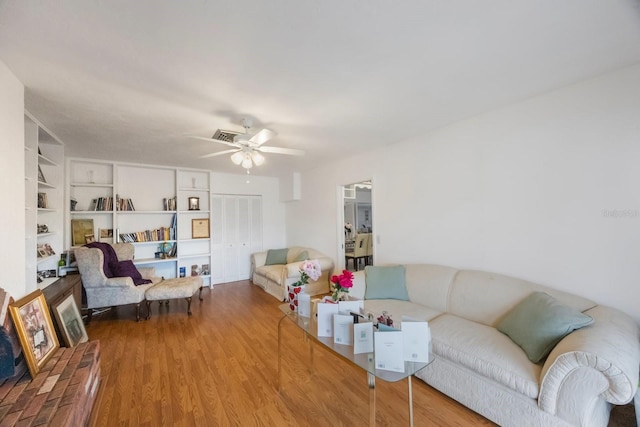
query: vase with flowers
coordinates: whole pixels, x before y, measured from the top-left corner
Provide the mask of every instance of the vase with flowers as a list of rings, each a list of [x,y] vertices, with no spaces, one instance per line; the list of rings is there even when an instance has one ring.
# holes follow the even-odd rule
[[[300,266],[299,265],[300,276],[299,280],[289,285],[287,290],[289,306],[292,311],[296,312],[298,308],[298,295],[305,290],[304,288],[308,283],[310,279],[315,281],[321,276],[321,267],[318,260],[307,260],[302,262]]]
[[[347,299],[349,291],[353,286],[353,273],[347,270],[343,270],[341,275],[333,275],[330,280],[333,285],[333,289],[331,299],[334,301],[343,301]]]

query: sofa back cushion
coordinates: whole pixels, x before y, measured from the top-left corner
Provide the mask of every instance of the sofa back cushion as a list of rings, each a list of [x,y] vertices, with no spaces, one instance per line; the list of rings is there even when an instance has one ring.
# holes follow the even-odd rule
[[[407,290],[410,301],[435,309],[442,312],[446,312],[448,307],[448,298],[450,287],[455,277],[458,270],[454,268],[446,266],[431,264],[405,264],[406,277],[405,275]]]
[[[287,247],[282,249],[271,249],[267,251],[267,255],[265,265],[283,265],[287,264],[287,257],[289,250]]]
[[[494,273],[471,270],[460,270],[453,281],[449,295],[449,303],[447,312],[474,321],[490,326],[496,327],[499,322],[518,304],[533,292],[544,292],[557,299],[560,303],[574,308],[581,312],[596,306],[594,302],[584,298],[523,280]]]
[[[392,299],[409,301],[409,297],[406,286],[405,271],[405,266],[365,266],[366,286],[365,299]]]
[[[303,261],[308,259],[310,260],[322,258],[327,257],[322,253],[312,248],[293,246],[288,248],[288,252],[286,258],[288,263],[298,262]]]
[[[544,359],[560,340],[573,331],[593,323],[593,318],[571,307],[561,304],[554,298],[543,292],[534,292],[514,307],[497,325],[498,330],[508,336],[525,351],[530,361],[537,363]]]

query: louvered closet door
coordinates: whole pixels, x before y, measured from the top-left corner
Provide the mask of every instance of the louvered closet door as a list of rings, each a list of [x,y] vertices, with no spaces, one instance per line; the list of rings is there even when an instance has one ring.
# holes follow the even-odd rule
[[[263,234],[262,219],[263,221],[262,212],[262,196],[254,196],[250,198],[251,218],[251,253],[261,252],[263,250],[262,239]]]
[[[237,281],[239,276],[238,264],[239,244],[239,229],[238,206],[238,197],[232,196],[224,196],[223,206],[224,242],[224,282],[230,282]]]
[[[249,279],[250,269],[251,241],[251,222],[250,197],[238,197],[238,247],[237,256],[238,280],[245,280]]]
[[[212,210],[212,236],[211,234],[212,247],[211,284],[217,284],[224,283],[224,234],[223,211],[223,196],[219,195],[213,195],[211,204]]]
[[[212,283],[216,284],[251,279],[250,262],[251,253],[262,251],[262,201],[261,196],[212,195],[213,218],[212,255]],[[217,271],[213,271],[214,266]]]

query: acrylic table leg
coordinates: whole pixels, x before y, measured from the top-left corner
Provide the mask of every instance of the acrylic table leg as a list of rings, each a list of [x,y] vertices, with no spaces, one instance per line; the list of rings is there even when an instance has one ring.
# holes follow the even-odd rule
[[[281,331],[282,323],[286,316],[281,318],[278,324],[278,369],[277,386],[278,392],[281,392],[281,388],[282,384],[281,379],[281,346],[282,336]]]
[[[376,408],[375,385],[375,376],[368,372],[367,373],[368,384],[369,390],[369,426],[374,427],[376,423],[375,420]]]
[[[412,379],[410,374],[407,378],[408,380],[408,394],[409,410],[410,426],[413,427],[414,424],[413,419],[413,415],[412,394]]]
[[[310,355],[309,372],[312,376],[314,372],[314,344],[313,340],[309,340],[309,351]]]

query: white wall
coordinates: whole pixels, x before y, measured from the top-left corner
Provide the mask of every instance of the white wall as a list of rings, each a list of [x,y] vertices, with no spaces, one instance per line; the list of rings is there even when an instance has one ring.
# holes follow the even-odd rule
[[[533,98],[527,101],[463,121],[423,136],[348,159],[337,159],[335,163],[302,174],[302,199],[287,206],[287,243],[312,246],[335,257],[337,252],[338,220],[338,185],[373,178],[374,233],[379,240],[374,249],[376,263],[413,262],[439,263],[461,268],[472,268],[512,275],[585,296],[627,312],[640,322],[640,112],[640,64]]]
[[[278,178],[229,174],[217,173],[212,173],[212,192],[220,194],[251,195],[262,195],[263,223],[263,248],[283,248],[286,244],[285,209],[285,204],[280,201],[280,195],[279,191],[280,185]]]
[[[0,258],[2,262],[2,272],[0,276],[0,286],[16,299],[26,295],[25,274],[25,204],[24,103],[24,87],[4,64],[0,61],[0,93],[2,97],[0,104],[0,183],[0,198],[1,202],[0,217]]]

